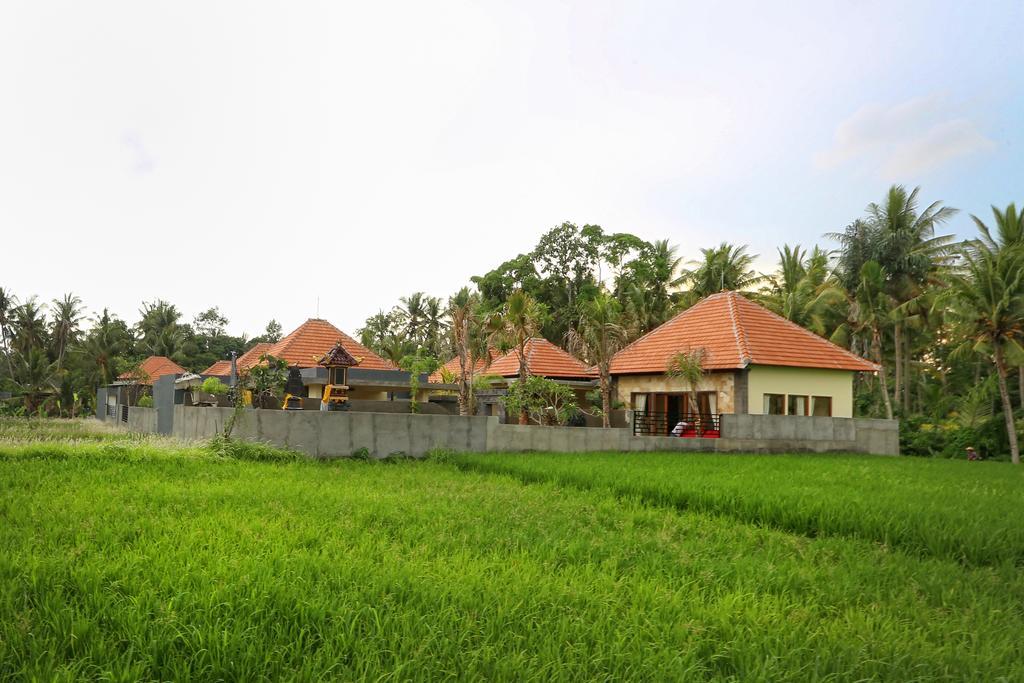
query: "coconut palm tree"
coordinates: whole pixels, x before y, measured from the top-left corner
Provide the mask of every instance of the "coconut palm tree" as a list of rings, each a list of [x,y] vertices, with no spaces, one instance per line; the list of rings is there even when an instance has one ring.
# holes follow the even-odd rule
[[[834,326],[836,308],[846,302],[845,293],[830,268],[830,254],[816,246],[809,254],[798,246],[784,245],[779,251],[779,272],[768,280],[770,284],[763,292],[764,303],[776,313],[824,337]]]
[[[747,245],[737,246],[724,242],[717,247],[701,249],[702,259],[689,262],[694,268],[683,271],[682,282],[687,288],[686,303],[691,304],[709,295],[723,291],[747,291],[763,282],[765,278],[754,271],[753,266],[756,255],[747,254]]]
[[[52,338],[56,347],[58,372],[62,370],[66,353],[69,347],[76,339],[79,332],[79,326],[82,316],[81,299],[71,293],[66,293],[63,298],[53,300]]]
[[[973,350],[985,353],[994,364],[1013,464],[1019,464],[1020,456],[1015,423],[1007,385],[1008,364],[1006,354],[1011,350],[1024,354],[1024,248],[1017,247],[994,250],[984,247],[963,249],[963,271],[950,277],[950,285],[937,302],[947,308],[958,331]]]
[[[14,321],[14,310],[17,306],[17,299],[8,291],[0,287],[0,344],[3,348],[6,359],[9,374],[13,379],[14,371],[14,366],[11,352],[10,341],[12,334],[12,328]]]
[[[511,347],[516,353],[519,363],[518,380],[524,383],[529,376],[526,352],[527,343],[533,338],[539,335],[543,323],[545,312],[544,307],[529,295],[522,291],[517,291],[510,295],[502,309],[490,317],[487,324],[489,335],[488,342],[493,345]],[[528,424],[528,413],[522,409],[519,418],[519,424]]]
[[[1005,210],[1001,211],[995,206],[991,207],[994,219],[995,236],[984,222],[972,214],[972,218],[979,230],[981,245],[993,252],[1009,248],[1024,246],[1024,211],[1018,212],[1015,203],[1010,203]],[[1020,406],[1024,409],[1024,363],[1018,367],[1018,385]]]
[[[13,344],[14,348],[20,355],[26,356],[32,348],[45,349],[47,338],[47,325],[44,306],[39,304],[35,297],[31,297],[14,309],[14,335]]]
[[[94,384],[109,385],[117,375],[116,361],[117,357],[127,352],[130,339],[130,334],[125,323],[111,316],[105,307],[102,313],[86,336],[84,341],[77,349],[90,363],[94,369],[93,376]]]
[[[58,374],[55,362],[50,362],[44,349],[39,347],[33,347],[20,357],[17,384],[23,393],[26,415],[30,415],[35,412],[42,398],[56,391]]]
[[[910,344],[903,338],[907,330],[906,312],[910,303],[930,286],[938,284],[942,272],[953,260],[955,249],[952,235],[935,235],[935,229],[953,217],[958,210],[943,206],[941,201],[934,202],[922,211],[918,211],[919,186],[908,192],[903,185],[892,185],[881,204],[871,203],[866,209],[871,228],[874,253],[872,257],[883,267],[888,277],[887,290],[898,306],[894,324],[894,392],[898,403],[902,399],[904,410],[909,409],[909,396],[903,376],[910,368]]]
[[[893,419],[893,409],[889,394],[887,378],[882,352],[882,331],[889,321],[893,308],[893,302],[886,290],[886,275],[883,268],[875,261],[868,261],[861,267],[861,279],[854,293],[853,315],[858,329],[867,330],[870,336],[870,347],[876,363],[880,365],[879,372],[880,387],[887,419]]]
[[[612,386],[610,372],[610,366],[613,356],[626,345],[628,337],[622,324],[623,318],[622,305],[613,297],[603,292],[582,305],[581,315],[575,329],[570,329],[566,336],[567,345],[570,351],[584,362],[597,367],[602,401],[603,427],[610,428]]]

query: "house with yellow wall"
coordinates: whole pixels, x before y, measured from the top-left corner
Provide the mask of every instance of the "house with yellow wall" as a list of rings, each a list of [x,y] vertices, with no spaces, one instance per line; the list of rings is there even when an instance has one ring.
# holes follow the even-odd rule
[[[876,373],[878,366],[799,326],[735,292],[728,291],[709,296],[621,350],[610,364],[618,398],[636,413],[649,418],[646,423],[653,434],[667,431],[690,415],[753,414],[853,417],[853,383],[856,372]],[[694,397],[687,382],[669,375],[668,365],[675,354],[702,349],[704,374]]]

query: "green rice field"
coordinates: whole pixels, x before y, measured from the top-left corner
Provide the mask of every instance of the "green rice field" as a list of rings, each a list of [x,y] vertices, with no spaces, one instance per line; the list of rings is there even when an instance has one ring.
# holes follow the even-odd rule
[[[827,456],[563,455],[450,455],[417,462],[307,461],[287,452],[242,444],[202,447],[105,431],[87,423],[0,421],[0,680],[550,680],[1023,681],[1024,585],[1020,562],[1021,474],[1007,464]]]

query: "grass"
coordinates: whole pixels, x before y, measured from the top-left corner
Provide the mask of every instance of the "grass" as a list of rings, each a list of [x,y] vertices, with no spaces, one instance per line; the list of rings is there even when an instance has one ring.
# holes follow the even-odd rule
[[[526,482],[550,481],[587,489],[601,489],[654,504],[707,512],[809,536],[833,535],[853,537],[900,549],[908,553],[952,559],[974,565],[1009,563],[1024,564],[1024,469],[1005,463],[830,455],[727,456],[704,454],[540,454],[454,455],[454,461],[466,470],[510,474]]]
[[[856,538],[796,534],[737,521],[726,516],[651,504],[644,496],[543,480],[525,487],[518,476],[471,471],[433,462],[313,462],[253,455],[245,446],[228,451],[113,436],[106,443],[50,442],[38,446],[0,445],[0,679],[75,680],[269,680],[273,679],[474,680],[1020,680],[1024,674],[1018,641],[1024,622],[1024,579],[1011,563],[971,567],[944,557],[914,555]]]

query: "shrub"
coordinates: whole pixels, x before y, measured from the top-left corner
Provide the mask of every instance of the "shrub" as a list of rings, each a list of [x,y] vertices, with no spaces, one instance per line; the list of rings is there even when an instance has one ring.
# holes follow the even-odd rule
[[[138,407],[151,408],[154,406],[154,402],[153,397],[149,395],[145,395],[140,398],[137,403]]]
[[[230,388],[218,378],[214,377],[209,377],[201,384],[199,388],[201,392],[207,393],[217,396],[226,395]]]

